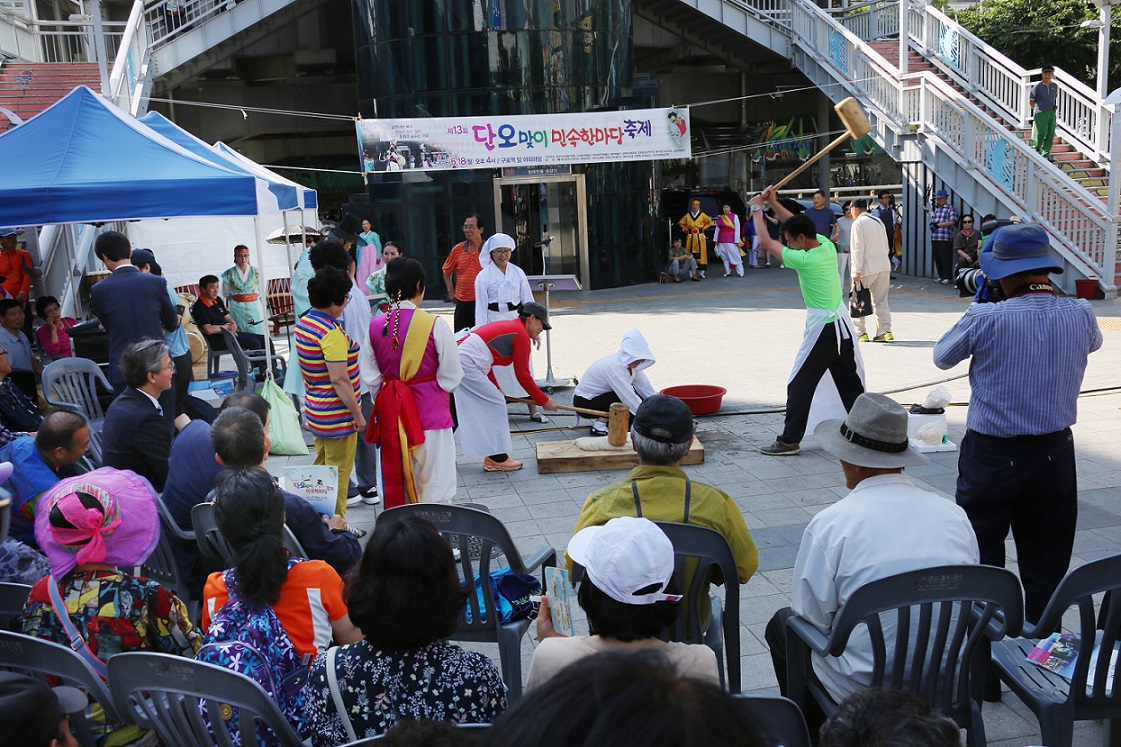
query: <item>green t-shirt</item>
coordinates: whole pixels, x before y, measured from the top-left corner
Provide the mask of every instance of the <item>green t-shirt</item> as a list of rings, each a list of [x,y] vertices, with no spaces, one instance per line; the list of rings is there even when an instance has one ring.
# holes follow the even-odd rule
[[[817,238],[819,245],[809,250],[798,250],[785,247],[782,252],[782,260],[785,266],[797,272],[801,289],[807,308],[812,308],[833,311],[839,307],[842,301],[842,292],[839,273],[836,248],[829,239],[819,234]]]

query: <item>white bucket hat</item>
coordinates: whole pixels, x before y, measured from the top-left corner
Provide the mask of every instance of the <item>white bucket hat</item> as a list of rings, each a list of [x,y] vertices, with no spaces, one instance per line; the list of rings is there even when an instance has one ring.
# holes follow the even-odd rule
[[[567,550],[571,559],[583,566],[589,580],[612,599],[621,603],[633,605],[649,605],[661,601],[680,601],[681,595],[664,593],[674,573],[674,550],[671,542],[658,526],[648,519],[625,516],[615,518],[600,526],[587,527],[570,539]],[[655,591],[642,591],[655,586]]]
[[[480,264],[484,269],[492,263],[491,250],[502,248],[510,248],[511,252],[516,251],[516,241],[510,236],[503,233],[496,233],[486,240],[483,244],[480,250],[479,257]]]

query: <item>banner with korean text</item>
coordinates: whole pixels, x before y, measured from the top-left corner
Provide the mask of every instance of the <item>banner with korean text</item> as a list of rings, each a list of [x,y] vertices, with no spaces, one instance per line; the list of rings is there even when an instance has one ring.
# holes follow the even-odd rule
[[[361,119],[356,122],[362,168],[367,173],[403,171],[431,171],[461,169],[477,169],[638,160],[691,158],[689,112],[684,108],[563,114],[413,119]]]

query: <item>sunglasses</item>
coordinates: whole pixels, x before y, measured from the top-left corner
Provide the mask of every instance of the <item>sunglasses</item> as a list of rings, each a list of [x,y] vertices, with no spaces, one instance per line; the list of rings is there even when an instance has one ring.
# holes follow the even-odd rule
[[[967,221],[963,221],[963,225],[972,225],[974,221],[968,220]]]

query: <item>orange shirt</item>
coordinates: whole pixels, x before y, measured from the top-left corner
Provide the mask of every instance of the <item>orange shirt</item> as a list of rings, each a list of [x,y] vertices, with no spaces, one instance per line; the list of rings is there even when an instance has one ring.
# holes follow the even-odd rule
[[[1,285],[13,299],[21,293],[29,293],[32,282],[32,278],[28,271],[32,266],[30,255],[26,250],[16,249],[11,252],[0,251],[0,276],[6,278]]]
[[[463,241],[456,245],[451,251],[442,268],[443,275],[455,274],[455,296],[458,301],[470,301],[475,300],[475,280],[482,268],[479,259],[479,252],[466,250],[467,241]]]
[[[332,639],[331,621],[336,620],[348,613],[342,598],[343,582],[338,573],[326,562],[319,560],[306,560],[295,565],[290,569],[281,591],[279,600],[273,605],[273,609],[290,638],[299,655],[307,661],[315,654],[328,648]],[[211,618],[229,598],[222,573],[213,573],[209,577],[204,588],[200,627],[204,632],[208,630]]]

